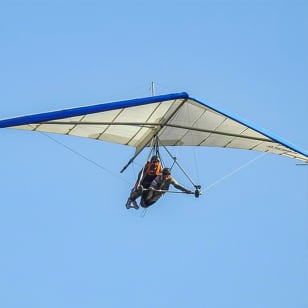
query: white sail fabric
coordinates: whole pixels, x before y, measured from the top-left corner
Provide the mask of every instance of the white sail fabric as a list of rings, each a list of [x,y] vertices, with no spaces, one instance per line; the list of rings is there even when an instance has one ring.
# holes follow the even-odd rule
[[[33,115],[4,120],[0,121],[0,127],[5,127],[78,136],[117,143],[135,147],[138,154],[144,147],[149,145],[154,136],[158,136],[161,144],[167,146],[200,146],[234,148],[259,151],[282,155],[308,162],[308,156],[306,152],[286,141],[233,115],[225,113],[217,108],[201,102],[184,93],[171,94],[131,100],[76,108]]]

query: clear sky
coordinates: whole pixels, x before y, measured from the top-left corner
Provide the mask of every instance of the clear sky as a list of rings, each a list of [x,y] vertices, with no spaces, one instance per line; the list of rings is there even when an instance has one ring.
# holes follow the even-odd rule
[[[118,173],[133,154],[132,148],[87,139],[14,130],[1,129],[0,273],[0,306],[7,308],[133,307],[152,308],[188,307],[237,308],[308,308],[308,167],[296,166],[297,161],[269,154],[261,158],[257,152],[205,148],[171,149],[194,179],[203,186],[205,193],[198,199],[188,195],[168,194],[142,216],[140,211],[126,210],[125,202],[144,158],[138,158],[135,165],[122,174]],[[197,99],[214,104],[274,133],[307,150],[308,76],[308,1],[205,0],[195,1],[123,1],[73,0],[34,1],[0,0],[0,58],[1,118],[152,95],[149,84],[155,81],[157,94],[185,91]],[[177,181],[189,185],[181,173],[176,172]],[[255,158],[259,159],[239,170],[244,165]]]

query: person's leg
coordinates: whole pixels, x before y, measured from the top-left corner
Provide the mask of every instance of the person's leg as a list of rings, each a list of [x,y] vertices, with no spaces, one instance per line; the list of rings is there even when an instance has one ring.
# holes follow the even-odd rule
[[[162,195],[161,193],[153,191],[149,191],[148,195],[144,198],[144,202],[143,202],[145,206],[143,207],[147,207],[154,204],[157,200],[159,200]]]
[[[131,193],[128,199],[127,198],[126,207],[128,209],[133,208],[138,209],[139,207],[136,200],[140,195],[140,194],[137,190],[133,189],[132,189]],[[133,205],[130,204],[133,203]]]

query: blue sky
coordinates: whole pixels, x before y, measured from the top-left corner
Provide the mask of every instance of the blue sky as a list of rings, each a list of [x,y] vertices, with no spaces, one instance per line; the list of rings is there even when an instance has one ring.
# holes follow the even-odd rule
[[[8,308],[23,307],[213,307],[256,307],[303,308],[308,306],[308,169],[287,158],[237,150],[197,148],[193,149],[173,149],[181,163],[204,188],[211,187],[199,200],[187,195],[168,194],[141,217],[140,211],[125,210],[125,202],[144,157],[138,158],[135,165],[123,174],[118,173],[132,155],[133,149],[117,145],[74,137],[52,135],[53,140],[39,133],[2,129],[1,134],[1,184],[2,200],[0,208],[0,306]],[[308,5],[306,1],[114,1],[2,1],[0,5],[0,46],[1,118],[151,95],[150,84],[155,81],[157,94],[186,91],[195,98],[212,103],[276,134],[307,150],[308,18]],[[226,176],[257,157],[254,162],[230,176]],[[176,173],[177,180],[188,185],[182,174]]]

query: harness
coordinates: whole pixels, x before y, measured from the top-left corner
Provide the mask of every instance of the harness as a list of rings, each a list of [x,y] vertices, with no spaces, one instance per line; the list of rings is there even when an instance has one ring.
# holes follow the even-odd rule
[[[147,162],[145,168],[144,176],[146,177],[149,176],[157,176],[161,171],[161,163],[159,162],[155,163],[149,162]]]
[[[151,182],[155,177],[161,173],[162,169],[163,161],[161,165],[161,161],[161,157],[159,151],[160,144],[159,146],[160,141],[157,135],[155,135],[149,144],[150,149],[149,153],[148,158],[149,159],[152,154],[157,155],[160,159],[160,161],[156,164],[151,164],[150,160],[147,162],[141,172],[141,176],[140,176],[138,181],[135,186],[135,188],[138,188],[142,182]],[[199,197],[201,193],[201,186],[195,184],[188,174],[177,161],[176,157],[171,154],[165,145],[162,146],[173,160],[173,163],[170,168],[171,170],[175,164],[177,165],[191,183],[195,188],[195,197]],[[133,157],[129,162],[121,171],[122,173],[126,168],[133,160],[136,157]],[[146,183],[149,184],[151,183]]]

